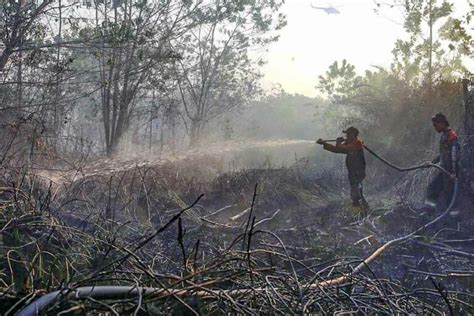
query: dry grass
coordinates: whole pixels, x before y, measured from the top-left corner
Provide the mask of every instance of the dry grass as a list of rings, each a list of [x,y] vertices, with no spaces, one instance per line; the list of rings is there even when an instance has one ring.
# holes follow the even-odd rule
[[[1,222],[3,241],[1,309],[12,313],[45,293],[58,289],[74,290],[82,286],[105,285],[126,285],[134,287],[153,287],[155,291],[127,299],[96,300],[92,298],[77,300],[60,298],[48,307],[48,313],[54,314],[67,310],[79,313],[138,314],[183,313],[249,314],[272,313],[377,313],[444,314],[451,310],[458,313],[473,313],[472,276],[469,248],[455,247],[464,242],[454,239],[467,239],[462,227],[456,232],[435,228],[425,234],[426,261],[409,267],[405,275],[418,275],[414,284],[399,281],[399,267],[420,259],[412,250],[420,245],[405,244],[381,256],[380,260],[353,273],[364,258],[391,237],[406,232],[393,230],[393,223],[383,223],[392,216],[412,212],[402,206],[357,223],[340,202],[334,202],[338,193],[333,191],[324,177],[307,178],[301,165],[288,169],[268,170],[247,170],[214,178],[188,163],[186,169],[172,165],[149,168],[140,167],[105,175],[89,175],[54,192],[22,171],[3,181]],[[413,221],[407,221],[407,231],[427,221],[423,215],[415,212]],[[335,284],[330,281],[344,275],[344,282]],[[433,281],[420,282],[427,276],[434,277]],[[203,191],[207,195],[194,201]]]

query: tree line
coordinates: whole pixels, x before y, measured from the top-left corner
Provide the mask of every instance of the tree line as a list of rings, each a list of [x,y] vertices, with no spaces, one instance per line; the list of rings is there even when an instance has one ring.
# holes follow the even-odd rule
[[[262,49],[278,38],[277,31],[285,25],[285,16],[280,12],[283,0],[230,1],[219,0],[86,0],[30,1],[3,1],[0,10],[2,51],[0,59],[2,124],[9,128],[8,136],[21,126],[33,148],[38,146],[38,139],[55,150],[69,151],[82,150],[88,143],[96,152],[115,153],[124,137],[141,135],[150,145],[171,143],[180,137],[188,139],[191,146],[199,144],[207,124],[231,110],[241,106],[260,93],[258,82],[261,76],[260,67],[264,62],[251,55],[253,51]]]

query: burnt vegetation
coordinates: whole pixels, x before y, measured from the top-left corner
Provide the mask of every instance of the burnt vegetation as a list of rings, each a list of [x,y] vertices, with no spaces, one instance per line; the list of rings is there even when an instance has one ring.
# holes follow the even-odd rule
[[[472,57],[471,12],[457,17],[450,1],[422,0],[375,2],[375,11],[401,9],[408,39],[396,41],[390,68],[376,67],[362,74],[347,60],[334,62],[314,83],[321,96],[312,98],[286,92],[280,86],[268,91],[260,86],[265,61],[260,57],[286,25],[283,1],[138,1],[44,1],[5,1],[0,4],[0,41],[0,100],[0,225],[1,229],[0,312],[6,315],[61,315],[322,314],[405,314],[464,315],[474,314],[474,81],[463,62]],[[333,135],[349,125],[357,125],[370,149],[399,166],[419,165],[435,156],[439,142],[430,124],[433,113],[445,112],[459,135],[461,153],[454,201],[441,201],[437,210],[428,211],[421,206],[428,183],[437,170],[428,167],[400,173],[366,152],[368,165],[365,192],[370,208],[367,214],[354,214],[348,203],[349,190],[342,160],[316,150],[313,139]]]

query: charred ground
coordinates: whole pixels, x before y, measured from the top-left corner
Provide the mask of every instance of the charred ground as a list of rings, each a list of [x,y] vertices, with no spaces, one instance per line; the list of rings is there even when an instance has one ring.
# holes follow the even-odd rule
[[[414,238],[390,248],[359,273],[351,274],[351,270],[387,241],[408,234],[438,215],[419,211],[412,199],[423,190],[428,174],[381,178],[376,170],[369,178],[370,215],[365,219],[352,214],[340,182],[343,171],[322,171],[306,158],[286,168],[252,169],[220,173],[222,161],[207,156],[156,165],[151,164],[87,174],[52,185],[45,185],[44,177],[26,176],[11,189],[4,191],[4,242],[12,249],[4,260],[4,284],[11,282],[10,294],[6,293],[2,309],[17,310],[26,303],[25,298],[33,298],[64,285],[73,289],[82,285],[125,285],[150,286],[183,292],[162,293],[138,305],[136,301],[109,301],[107,306],[125,313],[136,309],[143,313],[198,312],[202,313],[319,312],[336,311],[393,313],[443,313],[451,309],[463,314],[472,313],[473,259],[472,234],[474,223],[469,213],[463,210],[456,218],[447,217]],[[100,311],[105,307],[92,301],[78,304],[60,299],[49,312],[72,308],[76,311]],[[350,275],[342,284],[324,285],[327,280]],[[23,214],[13,221],[6,222],[15,212]],[[181,214],[201,194],[199,201]],[[381,182],[387,189],[379,190]]]

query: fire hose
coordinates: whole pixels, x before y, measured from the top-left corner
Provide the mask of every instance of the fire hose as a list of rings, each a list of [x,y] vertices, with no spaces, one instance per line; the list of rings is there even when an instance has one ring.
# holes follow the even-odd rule
[[[365,149],[376,158],[388,166],[392,168],[401,172],[405,172],[419,169],[432,168],[436,168],[454,180],[454,184],[453,193],[450,201],[446,209],[437,217],[431,221],[408,235],[401,237],[406,239],[416,234],[422,230],[430,226],[444,217],[448,214],[454,206],[458,195],[459,187],[459,180],[457,175],[453,175],[447,170],[440,166],[440,165],[429,162],[423,163],[423,164],[405,168],[400,167],[395,165],[382,157],[365,145],[364,146]]]
[[[372,155],[386,165],[398,171],[403,172],[411,171],[419,169],[434,168],[436,168],[450,177],[454,176],[447,170],[439,165],[430,162],[426,162],[422,164],[404,168],[396,165],[390,162],[365,145],[363,145],[364,149],[366,150]],[[332,139],[328,140],[321,140],[324,142],[335,142],[338,140],[336,139]]]
[[[456,201],[459,189],[458,176],[452,174],[447,170],[439,165],[431,162],[426,162],[418,165],[407,167],[400,167],[392,163],[378,154],[374,151],[364,144],[363,148],[367,151],[373,156],[386,165],[400,172],[406,172],[420,169],[435,168],[437,169],[454,180],[454,185],[453,192],[450,203],[449,202],[447,209],[441,214],[447,214],[450,212]],[[339,140],[335,139],[333,140],[323,140],[323,142],[335,142]]]
[[[34,301],[23,309],[18,312],[16,316],[30,316],[41,315],[42,312],[55,301],[62,298],[70,300],[74,300],[92,298],[96,300],[125,299],[138,298],[142,296],[144,297],[148,297],[152,294],[158,292],[163,293],[163,289],[158,289],[145,287],[127,286],[87,286],[85,287],[81,287],[74,289],[64,289],[52,292],[45,295]]]
[[[418,165],[402,168],[392,163],[378,154],[367,146],[363,145],[364,149],[370,153],[373,156],[386,165],[400,172],[406,172],[420,169],[435,168],[448,176],[454,180],[454,184],[453,193],[449,204],[445,211],[439,215],[443,217],[450,212],[454,205],[456,201],[459,189],[459,185],[458,176],[452,174],[447,170],[439,165],[430,162],[426,162]],[[326,142],[333,142],[338,140],[323,140]],[[429,226],[435,222],[431,222],[427,224]],[[441,218],[435,218],[436,221]]]

